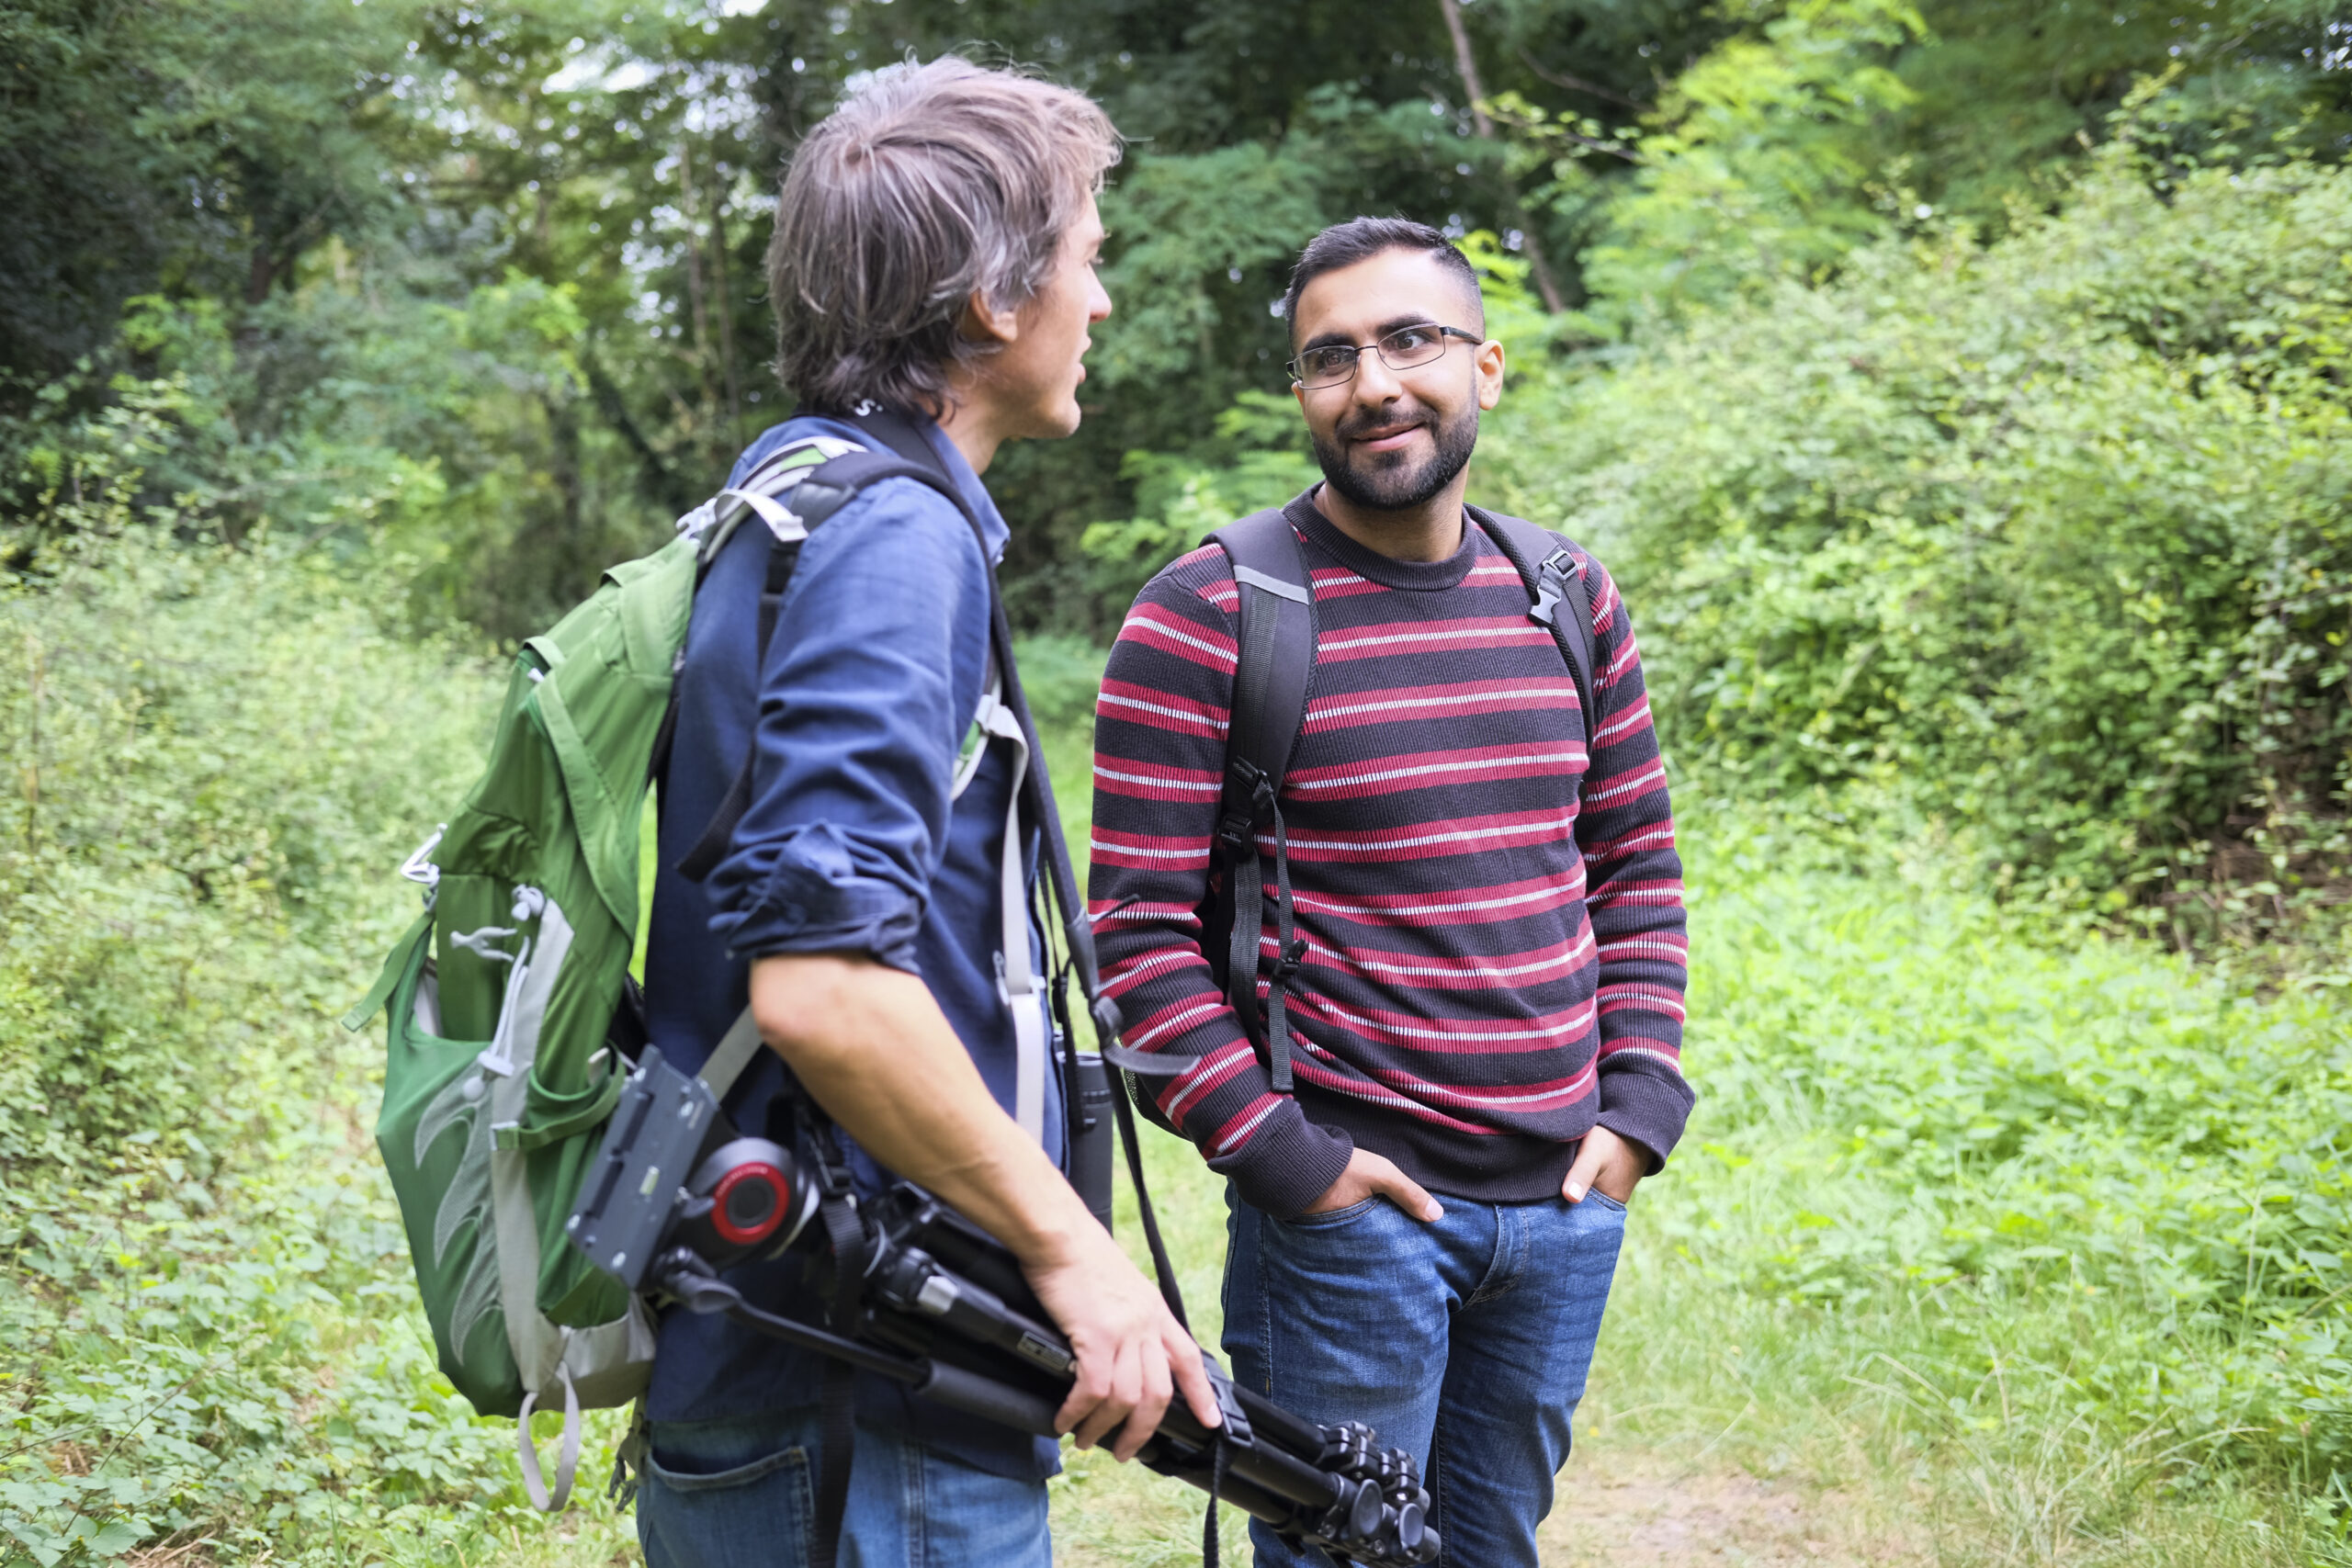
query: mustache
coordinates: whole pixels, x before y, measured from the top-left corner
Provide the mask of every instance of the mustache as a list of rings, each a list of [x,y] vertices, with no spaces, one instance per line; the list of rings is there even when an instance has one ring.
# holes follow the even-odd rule
[[[1395,434],[1408,428],[1434,425],[1429,411],[1418,405],[1408,407],[1392,407],[1376,413],[1366,412],[1344,417],[1334,428],[1334,436],[1342,441],[1368,439]]]

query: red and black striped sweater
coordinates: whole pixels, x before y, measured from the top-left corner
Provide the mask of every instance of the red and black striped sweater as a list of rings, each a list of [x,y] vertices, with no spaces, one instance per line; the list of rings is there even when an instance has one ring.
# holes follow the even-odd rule
[[[1291,984],[1296,1099],[1278,1096],[1203,954],[1197,910],[1207,886],[1236,662],[1237,591],[1225,553],[1212,545],[1181,558],[1147,585],[1121,628],[1098,705],[1091,898],[1107,983],[1125,1016],[1130,1048],[1193,1059],[1181,1077],[1157,1080],[1160,1106],[1251,1204],[1285,1217],[1311,1203],[1342,1171],[1354,1144],[1389,1157],[1432,1191],[1500,1202],[1555,1195],[1578,1139],[1598,1122],[1665,1159],[1693,1100],[1679,1069],[1688,948],[1669,801],[1631,626],[1613,584],[1592,560],[1596,721],[1586,725],[1565,661],[1510,563],[1475,525],[1451,560],[1399,562],[1354,544],[1318,513],[1308,494],[1287,508],[1313,575],[1319,649],[1303,730],[1281,794],[1304,966]],[[1261,836],[1270,905],[1261,945],[1270,969],[1275,947],[1272,831]]]

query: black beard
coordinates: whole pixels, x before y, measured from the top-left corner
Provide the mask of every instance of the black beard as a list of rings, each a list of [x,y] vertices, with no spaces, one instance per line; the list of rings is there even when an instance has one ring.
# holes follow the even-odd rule
[[[1350,466],[1345,424],[1336,431],[1332,440],[1312,437],[1316,457],[1329,486],[1352,504],[1368,511],[1404,512],[1424,506],[1457,477],[1471,458],[1477,434],[1480,410],[1475,400],[1451,423],[1430,425],[1436,448],[1429,460],[1417,468],[1407,468],[1396,454],[1374,455],[1361,468]]]

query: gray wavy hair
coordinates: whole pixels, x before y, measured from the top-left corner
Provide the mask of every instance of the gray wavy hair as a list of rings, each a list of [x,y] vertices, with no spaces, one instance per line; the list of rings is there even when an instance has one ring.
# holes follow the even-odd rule
[[[884,71],[814,128],[796,152],[783,182],[766,273],[778,331],[777,376],[809,406],[846,411],[865,400],[903,412],[944,414],[950,401],[949,371],[1001,345],[967,339],[958,329],[967,301],[977,292],[995,310],[1017,309],[1047,280],[1064,236],[1122,150],[1108,116],[1083,94],[1027,75],[982,68],[955,55]]]

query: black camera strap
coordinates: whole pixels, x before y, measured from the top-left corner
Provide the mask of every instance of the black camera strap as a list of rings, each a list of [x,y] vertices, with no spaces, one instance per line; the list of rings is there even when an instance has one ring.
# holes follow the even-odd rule
[[[831,1317],[832,1333],[845,1339],[854,1337],[867,1261],[868,1239],[854,1199],[852,1178],[831,1122],[805,1093],[793,1096],[802,1143],[816,1168],[820,1191],[819,1216],[833,1256],[834,1277]],[[830,1568],[837,1562],[854,1454],[855,1368],[844,1359],[826,1358],[820,1383],[821,1432],[818,1483],[814,1499],[813,1562]]]
[[[1033,761],[1023,777],[1023,815],[1040,834],[1044,891],[1058,919],[1057,930],[1069,973],[1073,973],[1106,1055],[1126,1055],[1116,1045],[1123,1021],[1115,1001],[1103,994],[1092,931],[1060,821],[1040,739],[1019,674],[1009,617],[992,563],[989,568],[991,645],[1002,684],[1001,700],[1014,715]],[[1124,1095],[1113,1096],[1114,1116],[1138,1203],[1138,1213],[1161,1293],[1172,1314],[1190,1332],[1189,1319],[1149,1196],[1132,1117]],[[945,471],[922,434],[902,417],[887,411],[872,411],[850,419],[899,456],[916,465],[927,465],[945,482]]]

